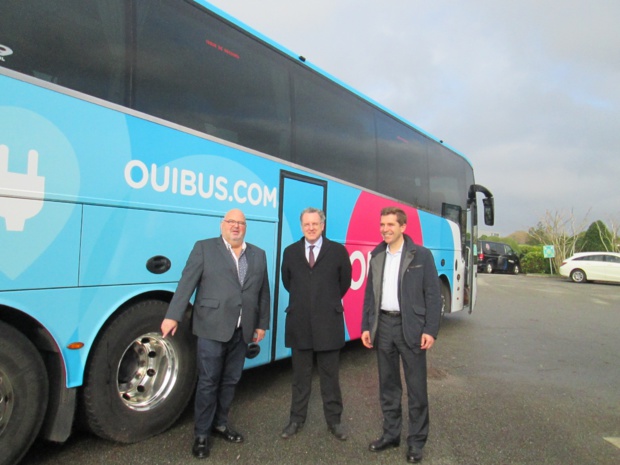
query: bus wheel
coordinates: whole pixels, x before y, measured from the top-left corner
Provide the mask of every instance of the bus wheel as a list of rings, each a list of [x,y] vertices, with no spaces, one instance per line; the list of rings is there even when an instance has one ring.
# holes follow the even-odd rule
[[[451,313],[451,299],[450,290],[448,286],[444,281],[440,280],[441,297],[442,303],[441,313],[441,317],[443,317],[445,313]]]
[[[48,399],[48,384],[46,368],[40,355],[32,343],[22,334],[10,326],[0,321],[0,464],[11,464],[18,463],[28,450],[38,435],[47,409]]]
[[[181,324],[175,335],[162,338],[160,326],[168,306],[166,302],[150,300],[135,304],[124,311],[106,328],[95,345],[85,376],[82,401],[86,424],[91,431],[102,438],[124,443],[138,442],[167,430],[184,411],[192,395],[196,378],[196,355],[194,339],[187,323]]]

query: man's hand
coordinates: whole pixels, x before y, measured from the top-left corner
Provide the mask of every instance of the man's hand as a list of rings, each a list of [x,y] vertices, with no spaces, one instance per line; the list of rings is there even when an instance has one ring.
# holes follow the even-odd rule
[[[421,343],[421,348],[422,350],[426,350],[430,349],[433,345],[435,340],[435,338],[428,334],[424,333],[422,334]]]
[[[266,331],[262,329],[256,329],[254,333],[253,342],[259,343],[265,336]]]
[[[161,325],[161,331],[164,338],[165,338],[169,335],[174,336],[178,327],[178,323],[176,320],[170,319],[164,319]]]
[[[369,331],[364,331],[361,336],[361,338],[363,345],[367,348],[372,349],[373,347],[371,340],[370,333]]]

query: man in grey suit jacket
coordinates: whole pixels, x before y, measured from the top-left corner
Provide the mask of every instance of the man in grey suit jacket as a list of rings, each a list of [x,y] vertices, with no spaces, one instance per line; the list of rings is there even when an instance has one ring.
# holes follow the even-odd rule
[[[196,458],[208,458],[211,445],[209,439],[211,435],[219,436],[230,442],[243,442],[243,436],[228,426],[228,414],[234,395],[235,388],[242,374],[247,345],[251,341],[260,342],[269,328],[270,314],[270,294],[265,251],[245,242],[246,220],[244,214],[235,208],[227,213],[221,223],[221,236],[196,242],[187,262],[161,328],[163,336],[174,335],[192,296],[196,290],[192,319],[193,332],[197,337],[198,380],[195,403],[195,436],[192,452]]]
[[[384,418],[382,436],[369,445],[370,451],[377,452],[400,445],[402,419],[401,402],[402,392],[400,362],[402,361],[405,381],[407,386],[408,408],[407,462],[418,463],[424,458],[422,450],[427,440],[429,428],[426,352],[432,347],[439,331],[442,303],[438,276],[432,253],[427,248],[414,244],[411,238],[404,234],[407,224],[407,216],[401,208],[387,207],[382,210],[380,228],[384,241],[372,251],[365,293],[362,321],[362,341],[365,347],[372,348],[376,345],[379,377],[380,402]]]
[[[348,439],[340,422],[343,408],[339,379],[339,353],[345,342],[345,336],[342,299],[350,286],[352,269],[348,253],[345,247],[322,236],[324,230],[325,216],[322,210],[307,208],[301,213],[301,224],[304,236],[301,240],[292,244],[285,249],[281,268],[283,285],[289,293],[289,304],[286,310],[285,345],[292,348],[293,379],[292,386],[292,397],[289,422],[280,436],[286,439],[296,434],[305,422],[311,389],[313,358],[316,353],[319,374],[324,414],[329,430],[337,439],[344,440]]]

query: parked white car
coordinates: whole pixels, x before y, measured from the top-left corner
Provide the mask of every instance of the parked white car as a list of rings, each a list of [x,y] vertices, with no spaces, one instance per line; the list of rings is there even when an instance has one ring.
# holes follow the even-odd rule
[[[578,253],[563,261],[559,269],[560,276],[570,278],[573,282],[582,283],[589,281],[597,281],[620,282],[620,253],[606,252],[584,252]]]

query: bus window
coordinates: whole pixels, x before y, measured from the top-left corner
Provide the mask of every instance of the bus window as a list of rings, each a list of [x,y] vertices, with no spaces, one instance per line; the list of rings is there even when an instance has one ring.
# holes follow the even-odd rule
[[[395,198],[401,199],[423,209],[429,209],[428,196],[428,177],[427,142],[424,136],[377,110],[376,114],[377,128],[378,162],[378,183],[382,192]]]
[[[137,13],[137,55],[134,80],[134,108],[235,143],[285,159],[290,159],[290,109],[288,77],[285,58],[248,36],[207,14],[197,6],[184,2],[140,2]]]
[[[296,133],[295,144],[295,162],[356,184],[376,190],[376,158],[374,126],[372,111],[370,107],[351,94],[343,92],[333,84],[322,78],[299,68],[294,74],[295,120]]]
[[[0,18],[0,31],[2,43],[13,51],[12,57],[1,64],[17,71],[116,103],[123,103],[125,92],[125,49],[124,0],[113,0],[105,2],[86,2],[82,0],[28,0],[3,0]]]
[[[458,205],[465,209],[467,203],[468,181],[466,174],[468,170],[468,165],[466,161],[443,146],[437,145],[433,146],[429,145],[429,200],[431,211],[441,215],[443,203]]]

